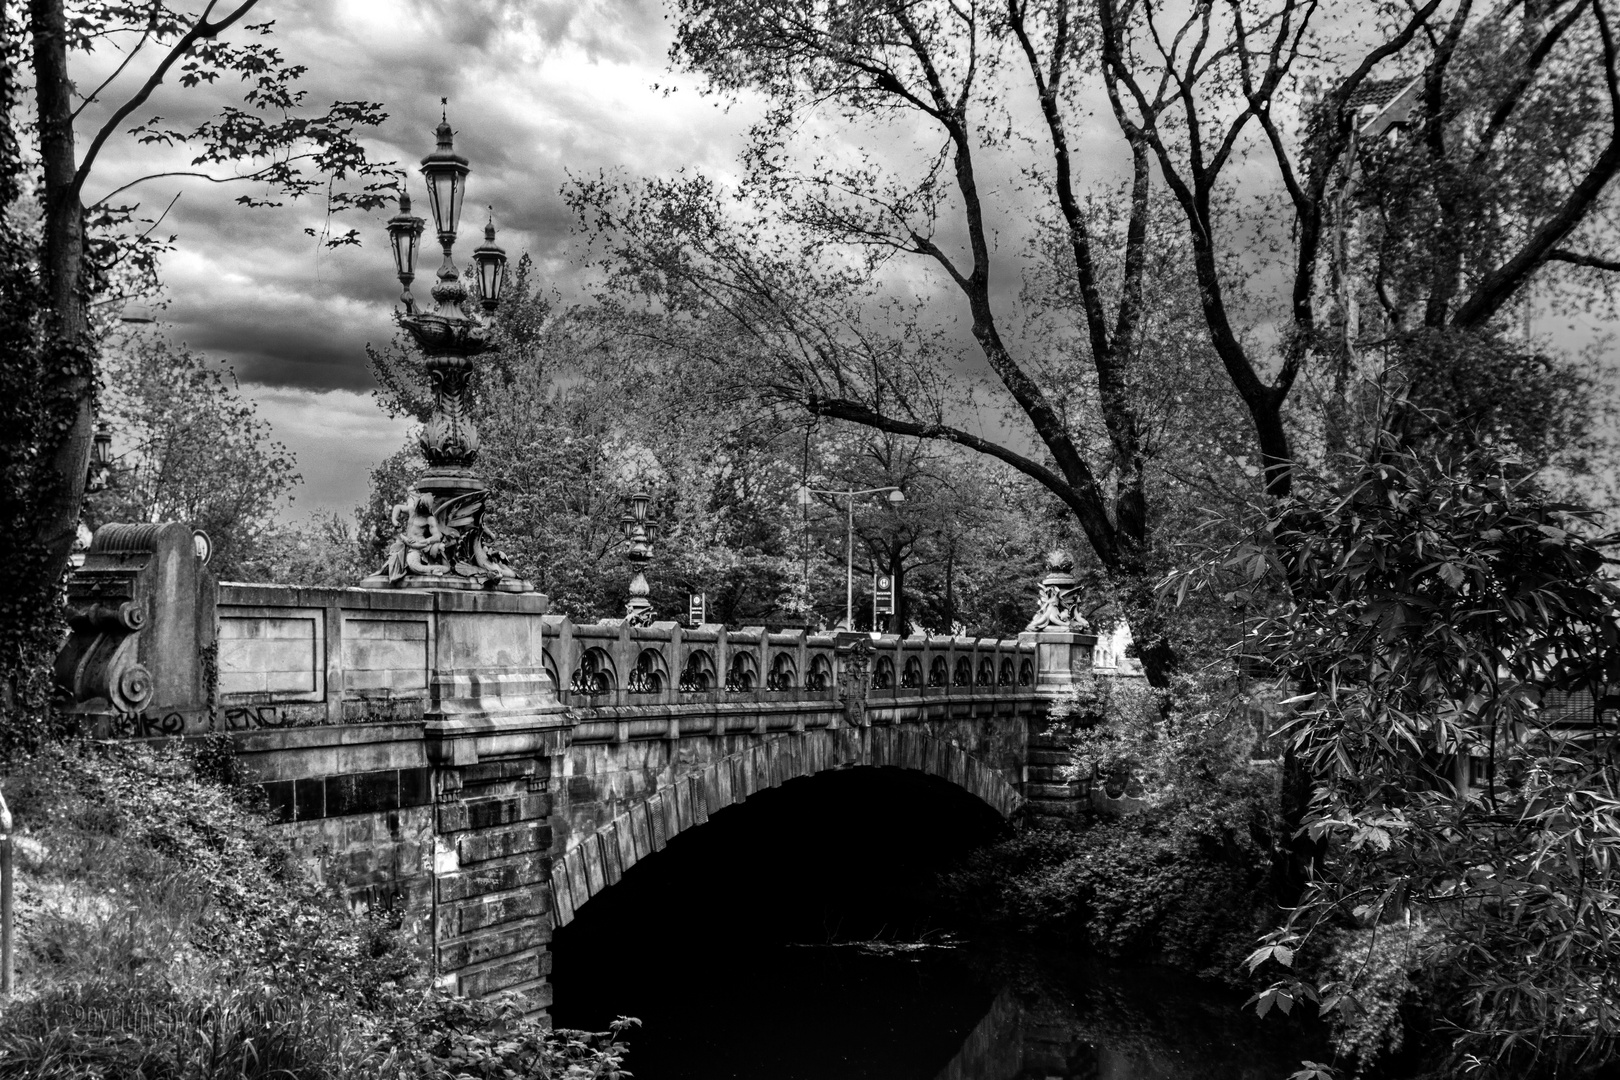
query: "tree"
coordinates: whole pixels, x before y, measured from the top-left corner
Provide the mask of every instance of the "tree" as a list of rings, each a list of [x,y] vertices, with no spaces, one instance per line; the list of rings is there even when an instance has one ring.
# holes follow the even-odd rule
[[[856,627],[867,625],[870,577],[879,573],[892,579],[896,602],[892,613],[872,628],[905,635],[915,625],[948,634],[960,625],[980,634],[1014,634],[1028,624],[1033,589],[1044,548],[1036,530],[1043,516],[1040,489],[1011,481],[973,456],[948,445],[871,430],[857,425],[824,422],[815,429],[806,462],[809,486],[849,491],[897,485],[906,498],[896,506],[880,496],[856,499],[853,513]],[[815,495],[804,516],[804,529],[822,573],[815,578],[814,611],[841,618],[845,603],[846,500],[838,496]]]
[[[116,454],[105,488],[86,499],[86,524],[93,528],[107,521],[181,521],[208,533],[213,543],[212,571],[223,579],[242,580],[246,562],[257,557],[259,542],[273,530],[275,508],[299,481],[292,455],[270,437],[270,424],[257,417],[255,406],[241,397],[230,368],[170,342],[160,330],[132,334],[106,354],[106,391],[101,413],[111,426]]]
[[[683,616],[688,593],[706,593],[710,619],[723,622],[828,625],[844,611],[845,513],[808,514],[796,497],[807,476],[816,486],[865,487],[894,482],[905,484],[911,498],[896,515],[885,501],[857,513],[863,579],[871,553],[902,575],[938,563],[941,537],[954,544],[955,580],[996,581],[955,599],[952,618],[973,621],[992,604],[975,605],[981,594],[991,596],[1004,623],[1008,592],[1033,586],[1030,574],[976,573],[983,564],[966,540],[968,529],[1007,517],[993,487],[931,446],[824,421],[815,432],[748,399],[727,399],[725,386],[624,319],[592,306],[558,311],[535,282],[533,262],[520,259],[494,322],[500,346],[479,361],[473,415],[480,439],[479,467],[493,490],[488,521],[507,551],[559,609],[584,620],[622,615],[629,572],[622,560],[624,497],[639,488],[651,493],[661,530],[649,576],[655,608],[668,619]],[[386,407],[422,419],[431,405],[420,362],[404,342],[371,353]],[[374,498],[364,517],[364,533],[387,533],[387,506],[398,501],[412,469],[404,451],[374,475]]]
[[[1615,920],[1620,916],[1620,872],[1612,853],[1620,828],[1612,714],[1599,704],[1620,675],[1620,598],[1604,549],[1617,539],[1588,540],[1593,514],[1549,499],[1518,463],[1483,449],[1452,459],[1418,455],[1387,434],[1381,459],[1364,463],[1344,484],[1303,492],[1267,507],[1253,538],[1183,576],[1184,585],[1246,598],[1261,615],[1241,650],[1261,659],[1302,691],[1284,734],[1308,769],[1312,790],[1302,829],[1321,845],[1306,891],[1250,963],[1280,965],[1280,977],[1256,999],[1260,1010],[1309,1001],[1343,1024],[1367,1006],[1368,958],[1379,935],[1405,935],[1431,995],[1459,1066],[1473,1061],[1489,1076],[1597,1074],[1620,1056]],[[1336,977],[1310,971],[1307,959],[1343,928],[1361,928],[1362,955],[1345,958]],[[1547,704],[1562,692],[1590,693],[1591,715],[1564,717]]]
[[[621,294],[647,297],[690,324],[684,345],[700,357],[725,352],[755,372],[761,390],[809,411],[900,434],[954,442],[1020,470],[1065,502],[1101,566],[1139,584],[1150,577],[1155,366],[1187,306],[1198,314],[1201,361],[1218,367],[1258,449],[1258,475],[1273,497],[1287,495],[1298,455],[1284,406],[1309,360],[1331,369],[1344,361],[1343,317],[1323,291],[1358,154],[1358,96],[1384,74],[1424,75],[1426,123],[1419,143],[1443,171],[1484,177],[1480,212],[1501,224],[1490,247],[1458,226],[1426,270],[1424,305],[1443,334],[1484,334],[1577,228],[1599,229],[1603,194],[1620,158],[1612,103],[1559,97],[1562,86],[1613,83],[1613,50],[1602,3],[1511,5],[1480,13],[1471,5],[1381,3],[1340,19],[1313,0],[1161,6],[1132,0],[842,4],[682,0],[673,57],[723,95],[761,94],[770,105],[745,155],[746,177],[734,206],[701,176],[623,186],[605,178],[576,184],[573,197],[586,226],[605,241]],[[998,228],[1036,230],[1051,222],[1061,257],[1037,306],[1058,301],[1077,313],[1078,338],[1043,342],[1015,328],[995,239]],[[959,311],[1016,427],[1005,436],[984,434],[947,370],[960,364],[945,325]],[[1105,101],[1127,163],[1122,187],[1084,190],[1070,134],[1093,101]],[[912,312],[898,299],[883,307],[875,282],[891,263],[912,259],[935,273]],[[1541,170],[1516,147],[1539,144],[1549,109],[1573,151],[1569,173]],[[1148,672],[1163,683],[1172,664],[1158,627],[1145,627]],[[1489,53],[1500,77],[1484,84],[1458,56]],[[802,138],[826,117],[851,144]],[[1076,417],[1095,417],[1106,438],[1088,446]],[[1458,192],[1435,187],[1422,197],[1445,207]],[[1266,276],[1282,273],[1283,296],[1267,296]],[[1393,190],[1369,183],[1362,197]],[[1262,321],[1282,332],[1250,333]]]
[[[249,206],[324,190],[330,212],[380,207],[390,184],[384,166],[367,158],[356,137],[384,117],[378,105],[362,101],[336,102],[324,111],[308,110],[296,82],[303,70],[265,42],[273,24],[245,22],[257,0],[246,0],[221,13],[213,0],[198,12],[175,9],[158,0],[95,0],[69,14],[61,0],[28,0],[25,22],[11,4],[0,11],[0,40],[5,40],[3,138],[7,256],[19,272],[19,312],[5,367],[29,392],[6,400],[5,459],[23,466],[8,472],[5,499],[15,517],[6,531],[7,578],[4,619],[23,638],[54,639],[49,626],[78,522],[92,437],[98,340],[89,315],[91,300],[132,263],[152,270],[163,241],[151,235],[159,219],[140,221],[138,205],[120,200],[131,186],[160,178],[201,177],[221,182],[245,180],[276,195],[242,195],[237,202]],[[170,78],[198,93],[232,78],[244,83],[240,106],[228,104],[192,129],[167,127],[161,117],[137,118],[157,88]],[[181,151],[180,163],[103,195],[89,191],[102,152],[117,137]],[[106,81],[82,97],[76,91],[69,56],[106,47],[123,49],[124,59]],[[9,646],[0,661],[11,683],[30,682],[39,674],[38,663]],[[17,74],[24,62],[31,66],[36,122],[24,123]],[[353,231],[323,237],[330,245],[359,242]],[[76,128],[81,122],[94,127],[81,152]],[[20,701],[8,683],[7,713]],[[39,204],[27,198],[37,174]]]

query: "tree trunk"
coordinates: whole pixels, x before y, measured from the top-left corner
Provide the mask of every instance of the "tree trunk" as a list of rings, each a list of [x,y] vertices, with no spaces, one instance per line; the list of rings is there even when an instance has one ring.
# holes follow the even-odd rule
[[[66,571],[76,533],[92,441],[94,367],[85,300],[84,212],[75,178],[77,168],[63,0],[30,0],[29,7],[45,203],[42,273],[47,307],[41,376],[47,406],[57,423],[45,426],[41,455],[51,462],[51,489],[37,493],[37,541],[45,550],[47,575],[54,581]]]

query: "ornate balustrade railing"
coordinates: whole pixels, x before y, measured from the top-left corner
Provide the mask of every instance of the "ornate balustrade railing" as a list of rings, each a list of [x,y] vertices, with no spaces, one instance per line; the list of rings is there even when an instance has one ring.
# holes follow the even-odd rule
[[[769,632],[763,626],[731,630],[713,624],[690,630],[669,622],[634,628],[618,621],[577,625],[567,618],[548,616],[544,663],[564,703],[574,710],[686,705],[727,702],[805,702],[837,700],[851,645],[833,636],[802,631]],[[1029,642],[962,636],[867,637],[871,654],[865,658],[868,700],[1009,694],[1033,689],[1036,672],[1035,644]],[[946,673],[927,683],[924,672]]]
[[[341,589],[306,589],[226,583],[220,587],[217,608],[218,674],[213,726],[235,730],[365,722],[409,722],[440,711],[445,702],[508,702],[526,696],[553,701],[582,716],[744,704],[832,703],[842,699],[852,662],[860,664],[865,698],[874,704],[914,699],[979,697],[1031,693],[1038,677],[1034,642],[960,636],[867,637],[707,625],[693,629],[666,622],[639,628],[619,619],[585,625],[544,611],[540,597]],[[195,730],[201,717],[170,720],[168,728]]]
[[[907,637],[816,633],[616,619],[586,625],[548,612],[544,596],[488,590],[310,588],[213,582],[187,559],[163,554],[188,546],[189,536],[181,526],[109,526],[98,533],[84,568],[71,583],[76,632],[58,670],[94,729],[139,736],[371,723],[447,723],[482,716],[547,717],[546,724],[567,724],[568,715],[636,720],[651,710],[808,706],[859,700],[878,706],[910,701],[1050,695],[1070,683],[1072,667],[1094,640],[1072,616],[1072,578],[1059,566],[1042,581],[1042,612],[1017,640],[919,634]],[[122,622],[104,613],[132,611]]]

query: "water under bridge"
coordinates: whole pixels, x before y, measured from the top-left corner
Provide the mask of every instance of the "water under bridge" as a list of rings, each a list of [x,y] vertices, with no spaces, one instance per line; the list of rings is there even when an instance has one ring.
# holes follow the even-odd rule
[[[190,534],[180,526],[104,526],[71,587],[75,634],[59,663],[59,677],[104,734],[145,739],[230,731],[242,763],[307,858],[356,901],[396,908],[429,946],[440,982],[474,996],[515,989],[548,1008],[551,935],[589,902],[679,835],[763,790],[835,769],[909,769],[963,789],[1002,815],[1070,812],[1089,792],[1060,776],[1063,751],[1041,733],[1052,701],[1091,673],[1095,636],[1078,629],[1029,631],[1012,639],[924,635],[905,637],[609,621],[583,625],[549,612],[545,596],[482,591],[337,589],[214,583],[190,553]]]

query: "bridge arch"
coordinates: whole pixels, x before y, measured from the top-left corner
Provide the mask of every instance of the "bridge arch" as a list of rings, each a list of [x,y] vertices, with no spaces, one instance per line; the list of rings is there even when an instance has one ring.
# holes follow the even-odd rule
[[[945,780],[976,797],[1006,819],[1025,801],[1015,785],[998,769],[951,742],[922,729],[909,726],[825,729],[778,735],[684,771],[646,797],[630,804],[618,816],[570,839],[564,854],[553,861],[550,886],[552,911],[557,928],[570,924],[579,908],[619,880],[634,864],[662,850],[674,836],[707,822],[710,815],[787,781],[839,769],[863,766],[886,766],[925,773]]]

